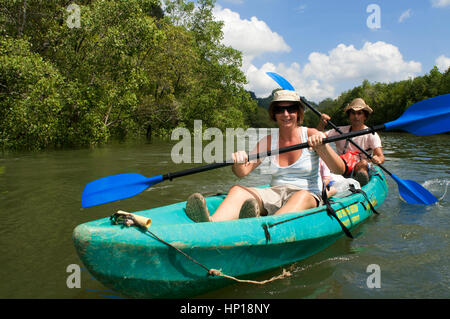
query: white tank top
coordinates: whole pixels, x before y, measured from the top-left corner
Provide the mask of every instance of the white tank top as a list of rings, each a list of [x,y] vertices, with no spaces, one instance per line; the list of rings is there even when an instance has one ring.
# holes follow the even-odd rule
[[[302,189],[307,190],[313,193],[321,193],[322,189],[322,182],[320,176],[319,156],[314,151],[310,151],[305,147],[302,151],[301,156],[291,165],[284,167],[278,166],[278,156],[271,156],[271,162],[272,168],[276,168],[271,172],[272,177],[271,184],[273,186],[291,184],[299,187]],[[273,151],[278,149],[279,139],[278,130],[271,135],[271,150]],[[301,141],[306,142],[308,137],[306,127],[300,127]]]

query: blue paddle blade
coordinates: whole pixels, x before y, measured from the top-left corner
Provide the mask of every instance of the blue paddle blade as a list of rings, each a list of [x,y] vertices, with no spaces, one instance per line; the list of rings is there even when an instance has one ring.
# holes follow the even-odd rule
[[[266,74],[270,76],[273,79],[280,85],[282,89],[287,90],[295,91],[294,87],[285,79],[281,76],[276,73],[270,72],[266,72]]]
[[[401,129],[417,135],[429,135],[443,133],[450,130],[450,94],[446,94],[423,100],[412,105],[403,113],[401,117],[394,121],[386,123],[385,126],[386,130]]]
[[[397,182],[399,192],[402,198],[407,202],[413,204],[422,204],[427,205],[432,204],[438,201],[438,199],[421,185],[414,181],[408,180],[403,180],[396,176],[397,175],[392,174],[392,178]]]
[[[85,208],[110,202],[132,197],[138,194],[153,185],[163,181],[163,175],[148,178],[142,175],[135,173],[127,173],[123,174],[119,174],[101,178],[91,182],[86,185],[83,191],[81,201],[82,207]]]

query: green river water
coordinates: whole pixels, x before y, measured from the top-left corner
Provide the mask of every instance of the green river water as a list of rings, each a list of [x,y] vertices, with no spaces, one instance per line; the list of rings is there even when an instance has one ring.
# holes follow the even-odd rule
[[[34,153],[8,153],[0,156],[0,298],[123,298],[119,294],[104,287],[87,272],[77,255],[72,242],[72,231],[77,225],[92,220],[109,216],[119,209],[131,212],[183,201],[193,192],[208,194],[227,191],[235,182],[253,186],[268,183],[267,176],[252,174],[239,182],[228,167],[163,182],[130,199],[85,209],[81,208],[80,200],[84,185],[98,178],[119,173],[136,172],[149,177],[203,164],[174,164],[171,158],[171,150],[176,142],[154,139],[150,142],[113,144],[92,149],[46,151]],[[449,237],[450,195],[447,189],[450,178],[450,135],[420,137],[401,133],[381,133],[386,159],[385,166],[402,179],[409,179],[420,183],[441,200],[436,204],[425,206],[407,204],[399,196],[396,183],[388,177],[389,195],[378,211],[382,214],[371,218],[353,232],[358,236],[353,240],[343,237],[327,249],[312,257],[288,266],[293,276],[264,285],[235,284],[199,297],[206,298],[450,298],[450,241]],[[81,266],[81,288],[69,288],[67,267],[73,264]],[[368,288],[366,281],[370,273],[366,268],[374,263],[380,267],[380,288]],[[279,274],[279,269],[256,279],[263,280]]]

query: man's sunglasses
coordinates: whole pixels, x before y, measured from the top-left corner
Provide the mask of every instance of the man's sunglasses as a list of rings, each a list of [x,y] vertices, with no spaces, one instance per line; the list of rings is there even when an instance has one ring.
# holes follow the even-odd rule
[[[285,112],[285,110],[289,113],[294,113],[298,111],[299,109],[298,105],[293,104],[295,105],[283,106],[278,106],[274,108],[274,113],[277,114],[281,114]]]

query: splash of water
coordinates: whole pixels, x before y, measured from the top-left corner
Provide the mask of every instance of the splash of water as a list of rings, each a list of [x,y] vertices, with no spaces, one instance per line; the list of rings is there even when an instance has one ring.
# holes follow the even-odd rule
[[[425,181],[422,186],[429,190],[431,192],[437,197],[439,201],[442,201],[445,197],[447,193],[449,184],[450,184],[450,180],[437,178],[427,181]],[[443,195],[438,195],[441,194]]]

